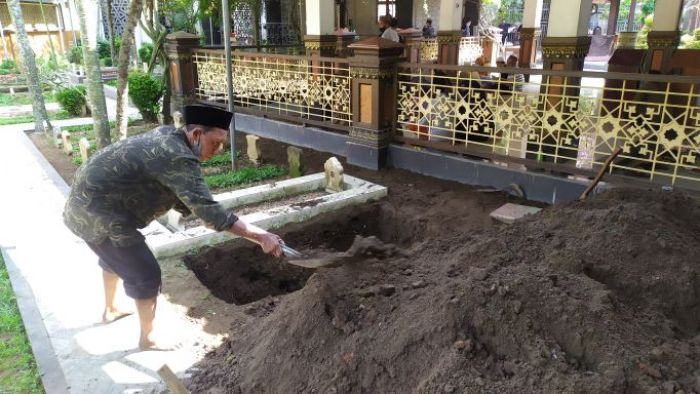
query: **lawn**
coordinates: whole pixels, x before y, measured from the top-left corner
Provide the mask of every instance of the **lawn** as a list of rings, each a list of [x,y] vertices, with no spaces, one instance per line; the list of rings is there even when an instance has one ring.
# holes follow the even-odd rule
[[[14,294],[2,256],[0,254],[0,393],[40,393],[44,392],[31,349],[24,330],[23,323],[16,302]]]
[[[19,92],[14,95],[10,95],[9,93],[0,93],[0,106],[8,106],[23,105],[27,105],[32,103],[32,99],[28,92]],[[48,91],[43,92],[45,103],[56,101],[52,92]]]
[[[238,170],[225,172],[220,174],[210,175],[204,177],[205,182],[210,189],[221,189],[233,186],[251,183],[255,182],[279,177],[286,174],[286,169],[273,165],[267,165],[260,167],[252,167],[242,168]]]
[[[5,125],[9,125],[27,123],[34,123],[34,115],[27,115],[26,116],[22,116],[4,117],[0,118],[0,126]],[[66,112],[61,110],[57,112],[48,112],[49,120],[56,120],[69,119],[74,117]]]

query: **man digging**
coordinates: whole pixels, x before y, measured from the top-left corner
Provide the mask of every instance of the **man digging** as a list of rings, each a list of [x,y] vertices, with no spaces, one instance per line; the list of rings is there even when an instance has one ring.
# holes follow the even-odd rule
[[[161,269],[139,230],[172,208],[186,215],[193,213],[216,231],[226,231],[258,242],[265,253],[281,256],[283,242],[280,237],[239,219],[232,213],[227,212],[214,200],[204,181],[199,162],[207,160],[220,151],[227,139],[232,113],[205,106],[186,106],[183,112],[185,127],[177,129],[171,126],[162,126],[142,135],[114,143],[96,154],[77,173],[64,212],[64,222],[71,231],[84,240],[99,258],[98,262],[103,271],[105,302],[103,321],[108,323],[130,314],[117,309],[114,302],[119,278],[123,280],[126,294],[135,300],[140,324],[139,347],[144,350],[170,350],[174,345],[158,338],[153,329],[157,298],[161,285]]]

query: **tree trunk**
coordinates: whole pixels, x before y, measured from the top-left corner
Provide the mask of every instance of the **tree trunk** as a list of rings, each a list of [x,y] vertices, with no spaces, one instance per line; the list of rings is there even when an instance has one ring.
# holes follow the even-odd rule
[[[86,14],[97,15],[98,5],[96,0],[75,0],[80,26],[83,57],[87,80],[87,91],[92,115],[94,122],[94,129],[97,142],[98,148],[104,148],[110,144],[110,130],[101,74],[97,49],[98,25],[96,20],[92,23],[88,24]]]
[[[110,52],[110,57],[113,65],[115,65],[117,61],[117,56],[114,39],[114,34],[112,14],[112,2],[109,0],[99,0],[102,9],[102,13],[104,16],[107,23],[107,33],[109,42]]]
[[[116,121],[118,133],[122,139],[128,137],[127,133],[128,119],[126,115],[126,109],[128,102],[128,92],[127,88],[129,64],[129,55],[134,42],[134,32],[141,16],[144,4],[144,0],[131,0],[129,7],[126,24],[122,39],[117,66],[118,70],[117,91],[117,106]]]
[[[41,84],[35,60],[35,55],[30,45],[30,42],[26,32],[22,11],[20,5],[19,0],[8,0],[7,4],[14,26],[15,24],[17,40],[20,45],[20,53],[22,57],[26,74],[27,83],[32,100],[32,106],[34,115],[36,131],[47,132],[51,129],[51,125],[49,121],[42,93]],[[44,122],[48,127],[44,129]]]
[[[48,39],[51,52],[51,57],[54,62],[56,61],[56,54],[52,39],[51,34],[49,30],[44,11],[43,2],[43,0],[39,0],[39,3],[40,11],[43,23],[46,30],[46,34]]]

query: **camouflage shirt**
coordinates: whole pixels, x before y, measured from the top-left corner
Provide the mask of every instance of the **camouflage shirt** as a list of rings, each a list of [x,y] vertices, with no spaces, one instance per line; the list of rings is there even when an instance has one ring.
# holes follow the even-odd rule
[[[128,246],[145,239],[138,230],[173,208],[185,214],[193,213],[213,229],[220,231],[230,228],[237,219],[235,215],[226,211],[214,200],[204,181],[198,158],[194,155],[183,130],[168,126],[163,126],[144,134],[115,143],[104,149],[88,160],[77,172],[64,212],[64,221],[68,228],[87,242],[100,243],[108,238],[117,246]]]

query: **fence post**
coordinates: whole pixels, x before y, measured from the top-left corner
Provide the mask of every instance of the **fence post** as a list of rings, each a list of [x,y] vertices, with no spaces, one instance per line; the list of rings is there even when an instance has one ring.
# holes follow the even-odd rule
[[[385,164],[387,147],[395,130],[395,126],[397,86],[397,64],[402,58],[405,46],[383,38],[373,37],[355,42],[348,47],[354,51],[354,56],[349,58],[351,82],[352,118],[352,125],[348,142],[348,163],[371,169],[379,169]]]
[[[441,31],[443,30],[437,32],[438,54],[438,63],[445,65],[457,65],[459,60],[459,55],[461,39],[461,31],[458,30],[454,31]]]
[[[183,105],[191,104],[195,100],[196,78],[196,72],[192,57],[192,49],[199,45],[199,37],[196,35],[180,31],[166,35],[165,46],[166,53],[170,64],[170,76],[172,92],[171,103],[171,112],[180,111]]]
[[[320,35],[307,35],[303,38],[307,56],[333,57],[335,54],[337,46],[337,35],[324,34]]]
[[[421,63],[421,43],[423,42],[423,38],[422,31],[417,29],[410,29],[399,34],[403,37],[406,46],[404,55],[408,62],[413,63]]]

